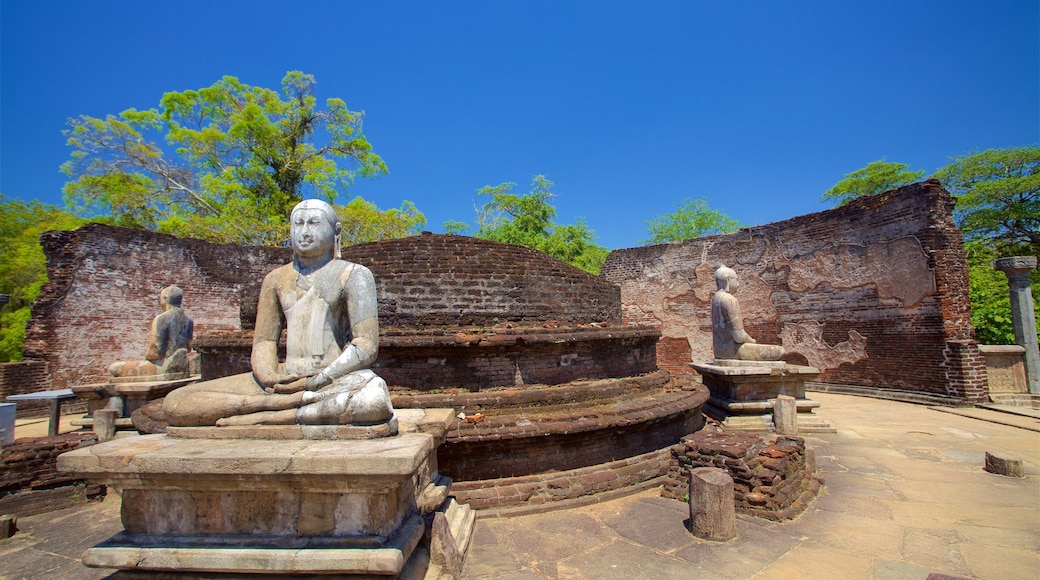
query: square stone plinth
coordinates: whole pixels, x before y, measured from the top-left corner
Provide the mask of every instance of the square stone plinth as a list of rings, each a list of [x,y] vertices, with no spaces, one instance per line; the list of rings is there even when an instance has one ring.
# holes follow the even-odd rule
[[[834,428],[812,412],[820,403],[805,398],[805,383],[819,375],[820,371],[813,367],[776,362],[772,363],[729,364],[695,363],[690,364],[701,376],[704,384],[710,390],[710,398],[704,410],[705,414],[721,422],[728,430],[759,431],[774,431],[772,416],[773,403],[778,395],[786,395],[796,398],[798,428],[800,432],[835,432]]]
[[[424,515],[444,501],[450,481],[437,474],[436,449],[443,434],[418,431],[411,422],[399,435],[368,440],[258,439],[219,439],[179,438],[164,434],[122,438],[61,455],[58,468],[116,488],[121,493],[123,532],[85,553],[83,562],[89,566],[155,571],[375,574],[398,574],[423,537]]]

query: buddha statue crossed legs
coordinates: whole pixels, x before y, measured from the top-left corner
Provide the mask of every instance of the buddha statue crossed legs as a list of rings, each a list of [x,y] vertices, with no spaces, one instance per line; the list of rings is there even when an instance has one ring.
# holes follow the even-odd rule
[[[723,265],[717,269],[714,276],[718,289],[711,299],[711,312],[714,356],[716,360],[779,361],[785,352],[783,346],[758,344],[744,329],[738,299],[730,293],[736,291],[739,286],[735,271]]]
[[[251,359],[253,372],[189,385],[167,395],[163,408],[168,424],[176,426],[279,424],[371,424],[389,420],[393,413],[386,382],[369,369],[378,354],[377,296],[374,278],[369,268],[340,259],[339,240],[341,227],[332,206],[319,200],[304,200],[291,213],[291,239],[294,261],[267,274],[261,286]],[[278,362],[278,342],[284,326],[286,333],[286,363]]]

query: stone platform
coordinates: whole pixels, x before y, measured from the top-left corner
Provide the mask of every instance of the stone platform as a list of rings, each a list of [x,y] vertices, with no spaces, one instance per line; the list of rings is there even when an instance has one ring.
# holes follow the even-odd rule
[[[87,566],[128,570],[221,573],[397,575],[433,561],[442,565],[460,567],[474,522],[472,511],[448,496],[451,480],[438,473],[436,451],[454,418],[452,409],[432,409],[400,415],[399,435],[363,440],[344,437],[343,428],[308,433],[311,438],[284,438],[285,427],[253,427],[258,436],[219,439],[178,437],[171,433],[122,438],[64,454],[59,459],[59,468],[118,489],[122,497],[122,532],[87,551],[82,558]],[[270,437],[264,436],[270,430],[279,432]]]
[[[72,392],[79,398],[87,401],[88,413],[82,418],[73,420],[72,425],[89,428],[93,427],[93,411],[104,408],[114,408],[121,413],[116,422],[118,428],[131,428],[133,425],[130,419],[131,414],[152,400],[160,399],[176,389],[199,380],[200,375],[191,375],[178,378],[148,377],[115,378],[107,382],[78,385],[71,387]]]
[[[699,373],[710,392],[710,397],[704,411],[706,415],[721,422],[725,430],[738,431],[769,432],[775,431],[772,415],[773,403],[778,395],[786,395],[796,398],[797,420],[799,433],[831,433],[836,432],[832,426],[813,412],[820,404],[805,397],[805,383],[817,377],[821,371],[813,367],[789,364],[782,362],[716,361],[712,363],[690,363],[691,367]]]

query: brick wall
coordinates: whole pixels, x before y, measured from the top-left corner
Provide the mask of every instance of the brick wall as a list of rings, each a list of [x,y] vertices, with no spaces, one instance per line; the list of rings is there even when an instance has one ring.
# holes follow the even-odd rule
[[[260,281],[268,271],[291,260],[290,249],[221,245],[141,231],[91,224],[73,231],[45,233],[41,239],[48,261],[49,281],[34,306],[25,347],[25,357],[44,362],[51,371],[49,389],[105,380],[110,362],[143,358],[151,320],[159,313],[158,294],[166,285],[177,284],[185,291],[183,310],[195,320],[196,337],[233,333],[252,327]],[[621,320],[620,291],[616,286],[534,250],[466,237],[431,234],[344,248],[344,258],[370,267],[376,275],[381,326],[420,329],[501,324],[567,326],[580,324],[619,325]]]
[[[45,233],[40,239],[48,259],[48,281],[33,308],[24,350],[25,358],[47,362],[52,389],[107,379],[107,366],[117,360],[143,359],[151,321],[160,311],[158,296],[162,288],[175,283],[185,291],[183,308],[195,321],[195,334],[239,328],[240,293],[247,281],[261,278],[266,272],[289,259],[288,249],[221,245],[160,234],[93,224],[75,230]]]
[[[67,451],[96,444],[95,433],[82,431],[50,437],[20,438],[0,451],[0,513],[13,513],[26,516],[68,507],[70,500],[102,496],[105,492],[104,487],[96,484],[84,484],[81,477],[57,471],[57,456]]]
[[[531,249],[463,236],[425,234],[421,236],[354,246],[344,249],[343,258],[371,268],[380,287],[379,302],[381,326],[409,328],[488,326],[507,321],[522,324],[553,322],[565,325],[580,323],[620,324],[620,289],[574,267]]]
[[[4,402],[7,396],[48,390],[50,383],[46,363],[42,361],[23,361],[10,363],[0,363],[0,402]],[[17,401],[17,414],[19,418],[35,416],[44,416],[48,414],[48,401]]]
[[[711,360],[710,299],[716,288],[712,273],[722,263],[736,270],[742,284],[736,295],[740,301],[746,330],[760,343],[783,344],[789,361],[819,367],[822,382],[912,391],[979,401],[986,394],[985,369],[971,328],[966,263],[961,234],[952,220],[953,198],[933,179],[876,196],[859,199],[843,207],[739,231],[733,234],[611,252],[601,277],[621,286],[624,324],[652,325],[663,330],[657,356],[660,368],[688,373],[687,362]]]

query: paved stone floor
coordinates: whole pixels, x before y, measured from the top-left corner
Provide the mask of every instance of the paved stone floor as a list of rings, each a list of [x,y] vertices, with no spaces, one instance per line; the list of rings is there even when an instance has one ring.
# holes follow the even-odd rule
[[[809,396],[823,403],[818,412],[837,428],[838,433],[806,436],[807,444],[816,450],[818,473],[825,481],[824,491],[811,508],[795,521],[779,524],[738,515],[738,539],[720,545],[696,539],[686,531],[687,507],[683,503],[663,499],[653,490],[589,506],[514,518],[479,518],[464,570],[464,578],[514,579],[673,578],[812,578],[919,579],[938,573],[956,577],[1037,580],[1040,570],[1040,420],[988,410],[941,412],[925,406],[814,392]],[[102,579],[108,572],[83,568],[76,559],[83,550],[119,530],[118,497],[104,502],[21,519],[19,535],[0,543],[0,577]],[[986,452],[1022,457],[1027,478],[1011,479],[983,472],[983,457]]]

